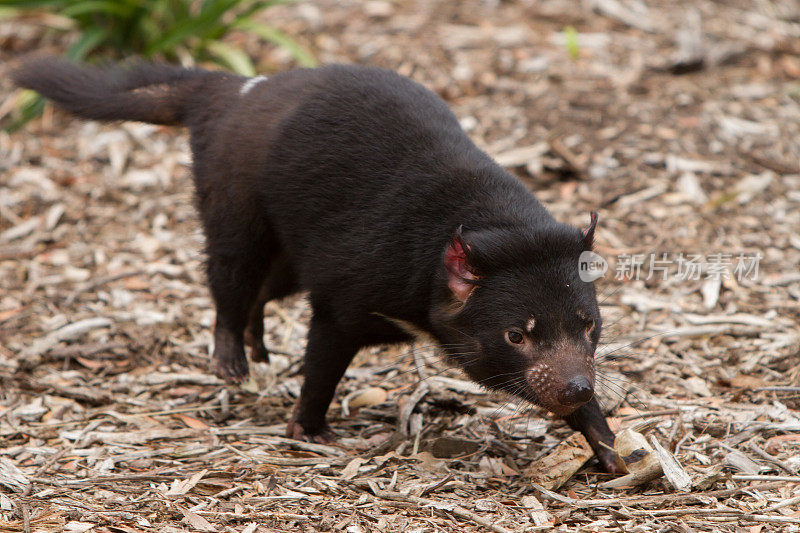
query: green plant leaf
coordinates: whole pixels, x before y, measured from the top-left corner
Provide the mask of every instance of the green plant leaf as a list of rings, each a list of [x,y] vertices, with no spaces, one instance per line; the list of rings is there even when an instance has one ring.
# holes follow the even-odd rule
[[[96,48],[104,41],[108,39],[109,35],[108,29],[100,28],[93,28],[85,31],[79,40],[69,47],[65,55],[71,60],[76,61],[82,60],[92,51]]]
[[[580,51],[580,46],[578,38],[578,33],[576,29],[571,26],[567,26],[564,30],[565,42],[566,48],[570,59],[575,60],[579,59]]]
[[[235,27],[254,34],[265,40],[287,49],[302,67],[314,67],[318,65],[315,57],[301,45],[284,33],[269,25],[259,22],[246,19],[236,22]]]
[[[208,8],[204,8],[196,17],[179,21],[170,31],[159,40],[149,45],[145,51],[145,55],[150,56],[157,53],[166,51],[192,37],[204,38],[222,25],[221,17],[227,10],[235,4],[238,0],[215,0],[208,3]]]
[[[270,7],[277,5],[293,3],[296,0],[260,0],[251,3],[238,13],[236,15],[232,25],[236,25],[239,21],[247,19],[252,19],[253,16]]]
[[[225,66],[237,73],[246,76],[254,76],[256,72],[254,65],[246,53],[241,50],[221,41],[211,41],[206,44],[206,48],[209,53],[216,58]]]
[[[19,15],[20,11],[18,9],[11,7],[0,7],[0,20],[14,17]]]
[[[4,0],[3,3],[6,6],[17,7],[26,10],[36,10],[45,7],[58,8],[60,4],[63,9],[64,0]]]
[[[4,129],[10,133],[18,130],[34,118],[38,116],[42,113],[46,102],[45,98],[41,96],[37,93],[31,90],[20,90],[15,102],[16,113],[16,118],[7,125]]]
[[[70,3],[72,4],[60,11],[60,15],[71,17],[77,17],[88,14],[93,15],[103,14],[114,15],[124,18],[129,17],[131,9],[130,5],[124,5],[126,3],[109,0],[91,0],[87,1]]]

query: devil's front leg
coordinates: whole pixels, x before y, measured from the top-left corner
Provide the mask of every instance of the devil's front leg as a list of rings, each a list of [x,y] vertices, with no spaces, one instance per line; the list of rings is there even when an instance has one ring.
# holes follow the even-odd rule
[[[613,449],[615,436],[609,427],[596,399],[592,399],[565,418],[566,422],[575,430],[580,431],[585,437],[597,456],[603,469],[608,473],[617,474],[623,474],[627,472],[624,462]]]
[[[305,379],[301,391],[292,419],[287,428],[287,437],[316,442],[326,442],[332,440],[333,435],[325,421],[325,416],[335,392],[338,383],[344,374],[347,367],[361,346],[338,328],[332,317],[319,308],[315,307],[308,334],[308,340],[303,369]]]

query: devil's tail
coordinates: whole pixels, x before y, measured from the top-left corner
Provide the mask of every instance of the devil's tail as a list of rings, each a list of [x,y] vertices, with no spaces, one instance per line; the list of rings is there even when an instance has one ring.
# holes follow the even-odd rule
[[[188,69],[169,65],[140,62],[125,66],[98,67],[75,64],[59,58],[36,58],[27,61],[11,74],[16,86],[33,90],[52,100],[61,107],[80,117],[104,121],[131,120],[166,125],[183,125],[189,107],[201,100],[204,87],[209,78],[225,75],[200,69]]]

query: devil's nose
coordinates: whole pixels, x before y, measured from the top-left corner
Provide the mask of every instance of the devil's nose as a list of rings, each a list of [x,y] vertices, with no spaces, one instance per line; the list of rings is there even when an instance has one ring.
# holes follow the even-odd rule
[[[591,399],[594,393],[592,386],[588,379],[582,375],[571,379],[567,383],[565,389],[562,395],[563,403],[570,405],[582,404],[585,403]]]

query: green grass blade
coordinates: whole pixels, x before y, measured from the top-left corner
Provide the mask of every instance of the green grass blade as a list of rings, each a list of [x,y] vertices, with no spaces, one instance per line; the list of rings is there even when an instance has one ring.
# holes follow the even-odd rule
[[[11,7],[0,7],[0,20],[14,17],[19,15],[21,13],[18,9]]]
[[[565,45],[570,59],[574,61],[578,59],[580,55],[580,45],[577,31],[573,26],[568,26],[564,29]]]
[[[218,0],[209,4],[208,9],[203,9],[196,17],[178,22],[173,29],[156,42],[150,44],[145,52],[148,56],[169,50],[193,36],[202,39],[221,27],[225,28],[220,18],[237,0],[218,1]]]
[[[233,25],[242,20],[248,19],[252,19],[255,15],[268,8],[276,5],[293,3],[296,0],[259,0],[250,3],[244,6],[242,10],[236,14]],[[247,4],[249,3],[242,3]]]
[[[33,91],[29,90],[22,90],[17,97],[16,102],[17,111],[16,118],[3,128],[8,132],[11,133],[20,129],[31,120],[41,114],[44,108],[46,102],[45,98]]]
[[[26,10],[34,10],[46,7],[53,9],[57,9],[65,7],[65,0],[3,0],[3,6],[16,7]]]
[[[244,31],[252,33],[265,40],[286,48],[302,67],[314,67],[318,65],[316,58],[306,49],[289,36],[273,27],[263,23],[245,19],[237,22],[235,26]]]
[[[220,41],[211,41],[206,44],[207,51],[221,63],[238,74],[246,76],[254,76],[256,73],[254,65],[248,56],[241,50]]]
[[[96,15],[103,14],[114,15],[123,18],[128,18],[131,12],[131,8],[123,2],[119,2],[110,0],[90,0],[83,2],[76,2],[60,11],[60,15],[71,17],[78,17],[84,15]]]
[[[66,53],[66,57],[73,61],[81,61],[92,51],[108,39],[109,33],[107,29],[101,28],[92,28],[85,31],[79,40],[68,48]]]

